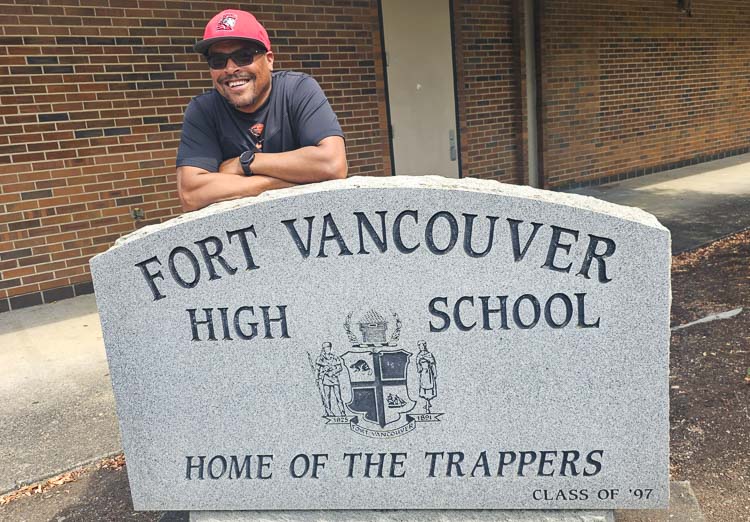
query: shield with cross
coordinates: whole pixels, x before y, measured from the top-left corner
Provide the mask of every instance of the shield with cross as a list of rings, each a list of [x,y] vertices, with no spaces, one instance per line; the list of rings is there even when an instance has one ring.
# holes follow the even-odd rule
[[[407,371],[411,353],[403,349],[382,351],[350,351],[341,355],[349,375],[351,389],[351,399],[347,406],[350,411],[361,416],[363,420],[373,423],[383,428],[387,425],[399,421],[402,415],[412,411],[417,403],[409,397],[407,386]]]

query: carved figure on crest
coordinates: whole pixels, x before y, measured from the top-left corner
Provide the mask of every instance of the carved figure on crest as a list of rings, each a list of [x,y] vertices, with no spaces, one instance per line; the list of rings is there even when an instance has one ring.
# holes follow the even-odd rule
[[[339,376],[344,369],[342,359],[337,355],[332,352],[332,343],[327,341],[322,344],[322,346],[320,354],[316,361],[315,365],[317,369],[317,381],[326,416],[341,416],[345,414],[344,405],[341,395]]]
[[[419,350],[416,361],[417,371],[419,375],[419,397],[425,400],[424,410],[426,414],[431,412],[431,402],[437,395],[437,380],[436,363],[434,355],[428,351],[426,340],[420,340],[417,344]]]

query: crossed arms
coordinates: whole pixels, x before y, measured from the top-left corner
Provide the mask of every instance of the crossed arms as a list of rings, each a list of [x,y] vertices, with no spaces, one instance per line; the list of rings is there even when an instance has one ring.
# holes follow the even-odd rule
[[[221,164],[218,172],[213,173],[197,167],[185,166],[177,167],[177,178],[178,194],[184,211],[191,211],[199,209],[216,202],[250,196],[256,196],[265,191],[309,183],[345,178],[347,174],[347,166],[344,139],[338,136],[329,136],[320,141],[316,146],[308,146],[292,151],[277,153],[257,153],[251,166],[254,176],[245,177],[238,158],[231,158]]]

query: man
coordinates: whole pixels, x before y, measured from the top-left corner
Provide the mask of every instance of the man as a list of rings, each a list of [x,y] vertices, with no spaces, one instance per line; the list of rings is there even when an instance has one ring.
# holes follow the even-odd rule
[[[341,358],[332,352],[332,342],[323,342],[321,352],[316,362],[318,372],[317,376],[319,388],[325,411],[327,416],[341,416],[345,414],[344,405],[341,395],[339,377],[343,370],[343,364]]]
[[[177,158],[178,192],[184,211],[192,211],[218,201],[257,195],[267,190],[346,177],[347,169],[344,136],[335,114],[317,83],[309,75],[288,71],[273,71],[274,58],[267,32],[251,13],[235,10],[225,10],[215,16],[206,26],[203,39],[194,48],[206,57],[215,90],[193,98],[186,110]]]

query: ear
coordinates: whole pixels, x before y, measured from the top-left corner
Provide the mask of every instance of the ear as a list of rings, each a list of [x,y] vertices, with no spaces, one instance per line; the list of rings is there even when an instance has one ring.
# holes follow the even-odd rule
[[[269,51],[265,54],[265,55],[267,63],[268,63],[269,70],[271,71],[273,70],[273,66],[274,58],[273,52]]]

